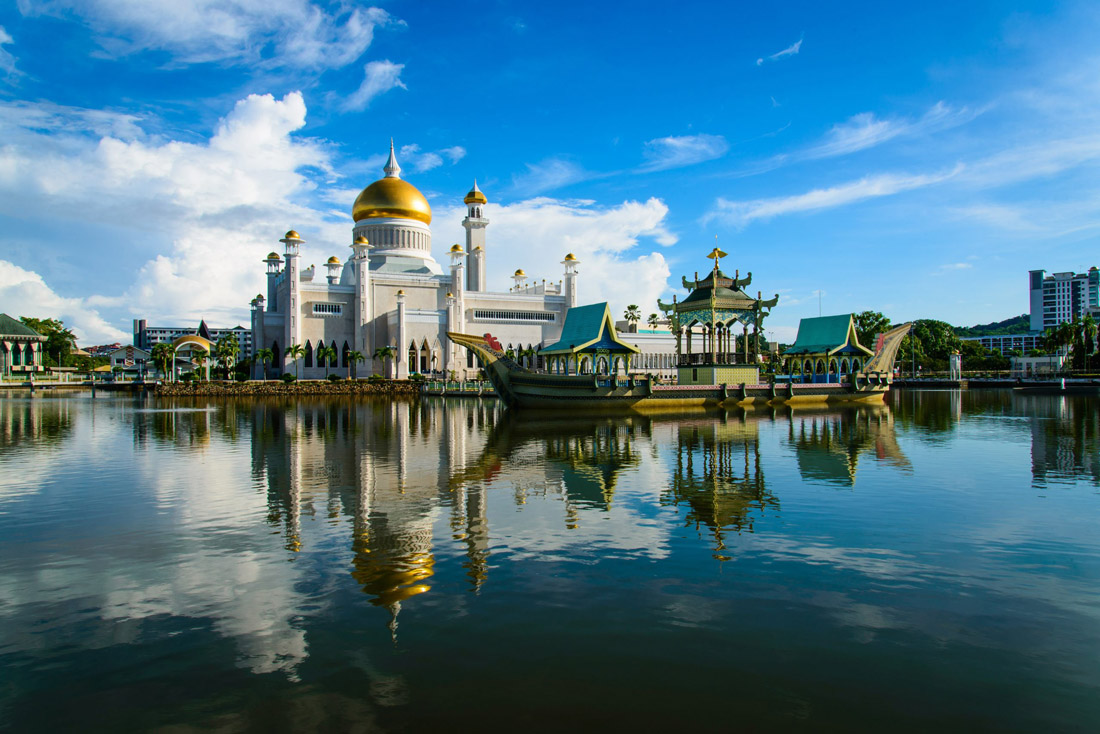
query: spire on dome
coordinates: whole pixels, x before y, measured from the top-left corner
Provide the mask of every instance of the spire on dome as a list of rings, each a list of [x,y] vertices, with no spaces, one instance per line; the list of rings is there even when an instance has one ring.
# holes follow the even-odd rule
[[[388,161],[384,168],[386,178],[400,178],[401,169],[396,160],[393,141],[391,137],[390,153]]]

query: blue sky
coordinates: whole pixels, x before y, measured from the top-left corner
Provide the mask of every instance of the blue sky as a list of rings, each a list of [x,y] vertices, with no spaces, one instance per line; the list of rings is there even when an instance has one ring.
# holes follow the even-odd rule
[[[392,136],[406,177],[430,197],[437,256],[463,237],[461,199],[475,177],[488,196],[490,280],[500,290],[518,266],[537,279],[559,280],[565,252],[581,257],[581,301],[610,300],[615,311],[636,302],[647,315],[679,289],[680,276],[704,270],[717,235],[726,270],[753,271],[753,289],[782,296],[768,325],[774,336],[790,340],[802,316],[824,314],[876,308],[894,319],[937,318],[964,325],[1011,317],[1027,310],[1026,270],[1082,270],[1096,263],[1100,227],[1100,8],[1094,3],[758,3],[392,3],[376,5],[298,0],[178,0],[168,3],[115,0],[18,0],[0,13],[0,312],[64,318],[87,343],[126,339],[135,316],[160,324],[247,324],[249,299],[263,288],[262,258],[291,226],[304,234],[306,264],[349,253],[351,203],[359,190],[377,178]]]

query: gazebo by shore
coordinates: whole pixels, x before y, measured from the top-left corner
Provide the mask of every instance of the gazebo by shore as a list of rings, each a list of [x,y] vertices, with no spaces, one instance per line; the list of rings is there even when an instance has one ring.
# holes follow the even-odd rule
[[[42,359],[46,338],[20,321],[5,314],[0,314],[0,373],[3,377],[20,376],[32,376],[43,369]]]
[[[752,283],[751,271],[743,280],[737,271],[732,279],[719,269],[719,260],[728,254],[716,247],[707,257],[714,261],[713,269],[701,280],[696,273],[692,281],[682,277],[682,286],[691,293],[681,302],[674,296],[671,304],[658,301],[658,306],[666,315],[676,342],[678,381],[680,385],[753,384],[759,383],[760,338],[763,322],[779,299],[778,293],[771,299],[765,301],[759,291],[755,299],[743,289]],[[738,324],[742,326],[739,350],[737,328]],[[693,333],[698,338],[696,346],[692,342]]]
[[[832,316],[801,319],[795,344],[783,353],[782,358],[789,374],[805,383],[827,383],[840,382],[848,376],[860,372],[874,353],[859,343],[855,327],[853,314],[841,314]]]
[[[629,374],[632,356],[641,352],[638,348],[619,339],[607,303],[602,302],[583,306],[569,308],[559,342],[539,350],[538,355],[546,359],[548,371],[552,374]]]

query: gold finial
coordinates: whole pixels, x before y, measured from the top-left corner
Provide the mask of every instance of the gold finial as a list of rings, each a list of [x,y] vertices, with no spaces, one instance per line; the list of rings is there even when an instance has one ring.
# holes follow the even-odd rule
[[[728,254],[721,250],[717,246],[705,257],[715,260],[716,267],[719,259],[726,256]]]

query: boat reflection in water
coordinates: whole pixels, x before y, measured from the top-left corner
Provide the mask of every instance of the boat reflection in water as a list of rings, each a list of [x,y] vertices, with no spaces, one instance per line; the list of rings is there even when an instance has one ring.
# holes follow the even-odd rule
[[[804,480],[811,483],[824,483],[851,487],[855,485],[857,469],[861,456],[871,455],[876,460],[908,472],[913,468],[898,443],[892,413],[887,406],[862,406],[843,410],[791,415],[787,440],[794,447],[800,473]]]

